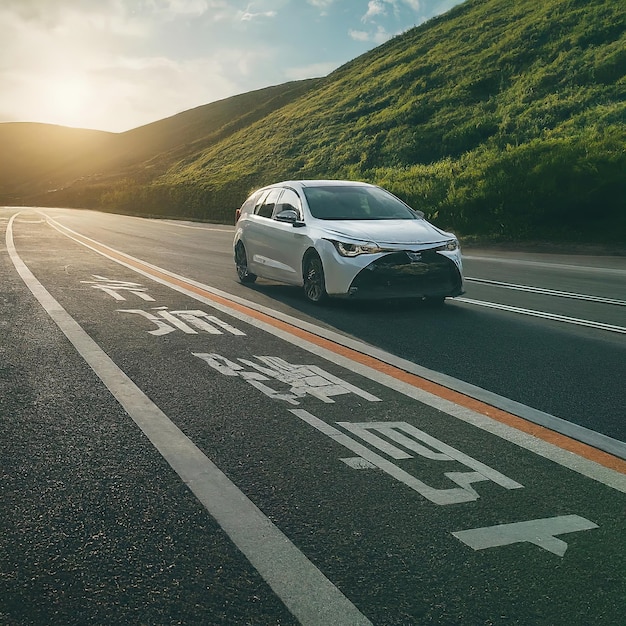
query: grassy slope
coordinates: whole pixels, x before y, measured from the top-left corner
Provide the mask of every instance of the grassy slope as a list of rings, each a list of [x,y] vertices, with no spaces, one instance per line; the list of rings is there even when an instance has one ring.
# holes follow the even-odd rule
[[[319,81],[313,79],[292,82],[246,93],[180,113],[169,118],[124,133],[120,138],[120,145],[123,150],[132,155],[134,164],[149,162],[150,166],[164,170],[181,159],[185,160],[226,138],[239,130],[252,124],[283,105],[292,101],[315,86]]]
[[[95,158],[90,173],[61,192],[37,199],[42,202],[79,204],[107,209],[231,221],[233,207],[239,205],[251,188],[281,179],[313,177],[344,177],[373,181],[389,188],[444,227],[463,233],[523,239],[537,237],[626,241],[626,77],[626,4],[607,0],[470,0],[441,17],[413,29],[343,66],[324,79],[284,85],[254,92],[195,109],[115,137],[113,153],[103,150],[109,160],[101,168],[102,154]]]
[[[204,199],[209,207],[238,188],[242,197],[249,187],[287,177],[344,176],[382,183],[447,227],[469,232],[515,237],[538,236],[546,225],[554,236],[588,236],[589,218],[593,216],[598,237],[625,212],[626,118],[624,69],[626,65],[625,5],[602,0],[470,0],[442,17],[405,34],[340,68],[319,88],[230,139],[216,145],[193,162],[173,169],[162,181],[166,184],[198,185],[213,191]],[[565,221],[572,226],[563,233]]]

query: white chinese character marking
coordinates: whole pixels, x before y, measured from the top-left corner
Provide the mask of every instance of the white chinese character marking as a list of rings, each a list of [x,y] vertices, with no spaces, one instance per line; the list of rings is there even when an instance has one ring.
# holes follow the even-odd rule
[[[444,476],[457,485],[456,488],[440,489],[432,487],[402,469],[376,452],[350,437],[333,426],[321,420],[305,410],[291,409],[292,413],[353,452],[366,461],[413,489],[435,504],[444,505],[473,501],[478,499],[479,495],[471,484],[489,480],[507,489],[523,488],[523,486],[491,468],[404,422],[388,423],[370,423],[352,424],[344,422],[337,423],[393,459],[406,459],[412,456],[405,451],[384,440],[370,431],[377,431],[426,459],[445,462],[456,461],[475,471],[467,472],[444,472]],[[352,459],[348,465],[354,467],[356,462]],[[414,437],[408,437],[400,430]]]
[[[151,334],[157,336],[164,335],[174,331],[176,329],[161,320],[156,316],[148,312],[141,310],[133,309],[135,310],[117,310],[120,312],[135,314],[142,316],[151,321],[158,327],[153,330],[147,331]]]
[[[568,515],[556,517],[540,519],[453,532],[452,535],[475,550],[497,547],[524,542],[530,543],[559,556],[563,557],[568,547],[567,543],[557,538],[556,535],[599,528],[597,524],[577,515]]]
[[[194,328],[212,334],[221,334],[225,331],[234,335],[243,336],[245,333],[214,316],[199,310],[168,311],[166,307],[158,307],[152,310],[157,311],[156,314],[136,309],[124,310],[120,309],[118,312],[137,314],[153,322],[158,328],[146,332],[153,335],[159,336],[171,333],[178,329],[187,334],[199,334]]]
[[[376,432],[425,458],[440,461],[456,461],[476,471],[467,473],[451,472],[445,473],[446,476],[469,492],[479,496],[469,485],[474,482],[489,480],[507,489],[522,488],[520,484],[508,478],[495,470],[405,422],[374,422],[356,423],[338,422],[338,424],[350,432],[366,441],[393,458],[398,459],[410,458],[410,455],[376,435],[372,431]]]
[[[138,283],[116,280],[97,275],[91,275],[97,280],[91,281],[81,281],[81,283],[87,284],[91,284],[93,289],[100,289],[118,301],[124,301],[127,299],[119,293],[119,291],[126,291],[133,294],[146,301],[155,301],[152,297],[145,293],[147,289]]]
[[[263,393],[269,397],[285,401],[292,405],[299,405],[301,399],[308,395],[316,398],[325,403],[335,403],[332,397],[352,393],[368,401],[381,401],[377,397],[313,365],[294,365],[278,357],[264,356],[256,356],[258,363],[242,358],[237,359],[238,363],[232,361],[227,358],[215,353],[192,353],[197,357],[201,358],[217,371],[228,376],[239,376]],[[289,387],[288,392],[284,393],[277,391],[261,381],[269,381],[273,379]]]
[[[340,460],[353,469],[376,469],[376,466],[361,457],[350,457],[348,458],[341,458]]]

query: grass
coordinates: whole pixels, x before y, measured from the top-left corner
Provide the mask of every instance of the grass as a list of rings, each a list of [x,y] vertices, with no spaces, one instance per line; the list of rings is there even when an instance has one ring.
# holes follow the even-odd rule
[[[445,14],[396,37],[336,70],[325,78],[279,86],[214,103],[121,135],[109,161],[66,181],[61,191],[36,196],[39,202],[88,206],[107,210],[169,215],[231,223],[233,211],[255,187],[290,178],[345,178],[363,180],[385,186],[441,226],[467,237],[514,241],[537,240],[624,243],[626,231],[626,5],[609,0],[469,0]]]

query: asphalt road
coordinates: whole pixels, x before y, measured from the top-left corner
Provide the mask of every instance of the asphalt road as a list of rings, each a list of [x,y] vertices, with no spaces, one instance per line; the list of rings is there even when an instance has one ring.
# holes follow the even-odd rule
[[[135,219],[91,212],[48,210],[48,214],[81,234],[165,269],[272,309],[361,340],[435,372],[442,373],[621,441],[626,441],[626,313],[626,257],[583,257],[577,256],[471,252],[464,259],[467,282],[465,297],[448,302],[441,311],[409,304],[336,302],[323,308],[311,305],[303,299],[299,289],[259,280],[252,288],[238,284],[232,261],[232,231],[231,227]],[[497,284],[476,282],[478,280],[544,289],[545,293],[519,291]],[[545,317],[486,307],[486,303],[531,310]],[[548,319],[545,315],[556,315],[571,321]],[[606,299],[611,302],[589,300],[582,297]],[[584,326],[580,322],[592,322],[595,326]],[[564,291],[569,297],[554,294]],[[604,329],[602,325],[619,329]]]
[[[618,457],[625,439],[626,259],[473,253],[466,257],[467,294],[437,310],[419,305],[334,303],[323,308],[309,305],[297,289],[260,280],[253,288],[238,285],[232,264],[232,228],[145,220],[81,211],[2,208],[0,214],[3,246],[0,258],[0,401],[2,493],[0,531],[0,624],[621,624],[626,593],[626,462]]]

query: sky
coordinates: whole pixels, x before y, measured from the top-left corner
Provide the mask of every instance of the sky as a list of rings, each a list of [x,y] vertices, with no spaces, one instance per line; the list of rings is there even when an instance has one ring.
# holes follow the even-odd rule
[[[39,122],[115,132],[123,132],[217,100],[294,80],[324,76],[338,67],[393,37],[461,3],[457,0],[0,0],[0,122]]]

